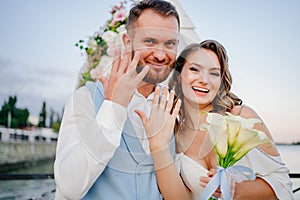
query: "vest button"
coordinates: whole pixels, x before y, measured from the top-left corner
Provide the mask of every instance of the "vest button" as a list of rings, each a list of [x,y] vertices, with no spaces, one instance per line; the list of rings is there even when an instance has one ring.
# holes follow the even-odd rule
[[[142,166],[138,166],[136,171],[138,176],[141,174],[142,170]]]

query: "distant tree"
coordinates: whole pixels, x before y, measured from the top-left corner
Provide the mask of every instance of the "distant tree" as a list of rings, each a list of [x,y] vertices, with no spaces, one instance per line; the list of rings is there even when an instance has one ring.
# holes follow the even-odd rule
[[[21,128],[26,126],[27,125],[27,121],[29,116],[29,112],[27,108],[23,109],[16,108],[17,98],[16,96],[9,96],[8,102],[5,101],[1,108],[0,113],[0,125],[3,125],[7,127],[16,128]]]
[[[8,103],[5,101],[1,108],[0,115],[0,125],[8,126],[8,122],[9,114],[10,111]],[[11,112],[10,115],[11,117]]]
[[[28,118],[30,113],[29,112],[27,108],[23,109],[18,109],[17,107],[15,111],[16,113],[18,126],[19,128],[24,127],[26,127],[28,123]]]
[[[39,120],[38,127],[46,127],[46,120],[47,114],[46,107],[46,103],[44,100],[43,104],[42,109],[39,115]]]
[[[60,113],[56,113],[56,118],[55,122],[52,123],[51,128],[52,128],[54,132],[58,133],[60,128],[61,122],[61,118],[59,114]]]
[[[53,109],[51,107],[49,117],[49,127],[53,127],[52,126],[54,122],[54,115],[55,113]]]

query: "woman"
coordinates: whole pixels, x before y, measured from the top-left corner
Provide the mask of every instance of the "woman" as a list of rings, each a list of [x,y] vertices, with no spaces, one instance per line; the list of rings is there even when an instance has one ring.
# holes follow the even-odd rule
[[[206,123],[206,114],[202,113],[215,112],[225,115],[225,111],[246,118],[259,118],[255,111],[248,106],[242,105],[242,101],[235,95],[231,91],[232,78],[228,68],[228,59],[226,51],[222,45],[215,41],[211,40],[207,40],[197,44],[192,44],[186,47],[181,53],[176,61],[175,70],[170,80],[169,87],[173,88],[179,100],[176,105],[178,107],[181,101],[181,110],[175,127],[176,149],[177,154],[175,164],[171,162],[172,156],[166,147],[168,139],[172,136],[173,117],[177,113],[177,108],[171,113],[170,105],[173,101],[173,92],[170,93],[169,103],[165,99],[168,94],[167,89],[163,89],[160,105],[158,100],[156,105],[154,104],[149,118],[139,111],[137,111],[142,120],[147,132],[149,138],[150,148],[155,165],[159,187],[165,199],[199,199],[201,192],[215,173],[215,169],[217,164],[217,158],[212,146],[207,132],[199,129],[200,125]],[[293,199],[292,186],[291,182],[288,176],[289,170],[281,160],[275,145],[268,145],[264,144],[252,150],[241,159],[237,164],[246,166],[251,168],[256,175],[255,181],[245,181],[235,184],[234,193],[234,199]],[[262,124],[256,124],[254,128],[262,131],[273,141],[271,134],[263,122]],[[214,197],[221,197],[220,189],[213,194]],[[166,114],[157,115],[157,107]],[[159,93],[159,89],[156,89],[155,98],[158,99]],[[163,128],[159,128],[153,121],[158,123]],[[175,173],[179,170],[179,175]]]

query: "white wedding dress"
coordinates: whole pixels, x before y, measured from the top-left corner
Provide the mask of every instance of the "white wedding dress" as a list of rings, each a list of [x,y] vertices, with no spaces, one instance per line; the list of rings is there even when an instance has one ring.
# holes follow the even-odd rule
[[[254,148],[238,162],[234,165],[240,165],[248,167],[252,169],[256,176],[261,178],[265,180],[273,189],[279,199],[293,199],[292,187],[292,183],[288,176],[289,170],[285,164],[281,160],[280,156],[276,156],[276,157],[268,155],[262,151],[258,148]],[[202,176],[207,176],[208,170],[192,159],[183,153],[175,154],[175,164],[186,186],[190,189],[191,193],[191,200],[199,200],[200,195],[204,188],[201,187],[199,178]]]
[[[176,154],[175,158],[175,162],[177,169],[178,170],[180,174],[182,179],[187,187],[190,189],[191,193],[191,199],[194,200],[199,200],[200,195],[203,189],[200,185],[200,179],[199,181],[200,176],[207,176],[207,174],[208,170],[198,163],[191,158],[187,156],[183,153],[179,153],[181,154]]]

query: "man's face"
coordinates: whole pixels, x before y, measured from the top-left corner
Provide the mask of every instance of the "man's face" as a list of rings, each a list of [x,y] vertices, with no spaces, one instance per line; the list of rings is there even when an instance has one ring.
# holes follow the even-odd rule
[[[150,69],[146,76],[145,75],[144,81],[150,83],[158,83],[164,81],[168,76],[175,61],[176,57],[178,44],[179,34],[179,29],[177,19],[173,16],[167,17],[163,17],[156,13],[151,10],[147,10],[142,13],[137,22],[136,27],[131,35],[131,44],[134,52],[139,50],[140,54],[140,58],[137,70],[140,71],[145,65],[149,65]]]

